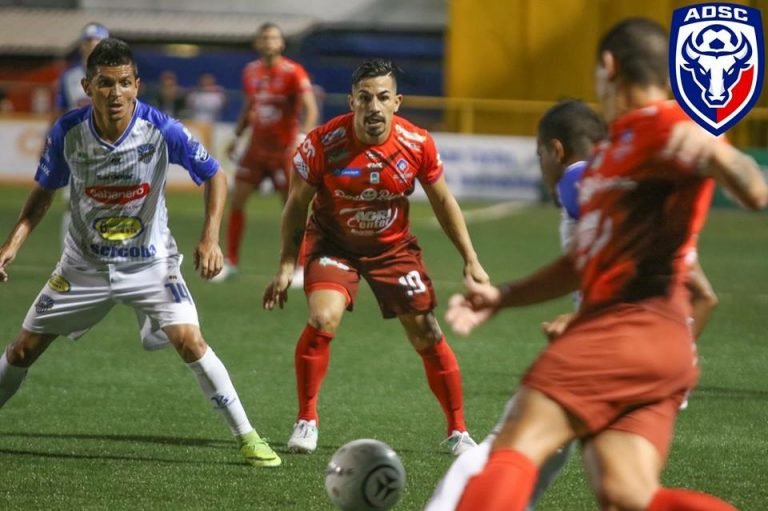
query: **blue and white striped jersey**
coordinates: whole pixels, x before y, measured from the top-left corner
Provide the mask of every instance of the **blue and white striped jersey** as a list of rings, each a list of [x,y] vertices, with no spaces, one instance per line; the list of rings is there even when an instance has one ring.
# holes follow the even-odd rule
[[[108,143],[97,135],[93,122],[91,105],[66,113],[52,126],[35,177],[40,186],[46,189],[58,189],[69,184],[72,221],[65,239],[64,255],[71,259],[102,263],[139,262],[177,254],[178,250],[167,224],[167,212],[164,194],[167,174],[170,162],[186,168],[193,181],[199,185],[215,174],[220,165],[180,122],[138,101],[128,128],[115,143]]]

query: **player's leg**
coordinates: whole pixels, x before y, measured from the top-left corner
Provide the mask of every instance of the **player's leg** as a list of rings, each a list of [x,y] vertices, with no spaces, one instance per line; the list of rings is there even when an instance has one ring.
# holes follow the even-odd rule
[[[22,328],[14,341],[7,346],[0,357],[0,408],[4,405],[18,390],[25,378],[28,369],[58,336],[54,334],[34,333]]]
[[[319,416],[317,408],[320,388],[327,371],[330,359],[330,344],[342,319],[345,310],[352,307],[359,283],[359,274],[348,259],[334,255],[320,255],[326,252],[315,252],[313,247],[317,245],[317,240],[307,239],[312,254],[309,259],[306,271],[307,279],[305,289],[307,296],[309,317],[296,345],[294,357],[298,404],[297,419],[287,444],[290,451],[300,453],[313,453],[317,448]]]
[[[688,273],[687,272],[685,282],[688,289],[691,293],[691,303],[693,311],[692,317],[694,338],[698,339],[702,332],[718,302],[717,296],[712,286],[698,260],[696,259],[692,264]]]
[[[429,312],[422,314],[400,314],[398,318],[405,330],[407,336],[413,347],[421,357],[429,386],[439,403],[446,418],[447,430],[447,445],[453,454],[458,455],[476,445],[467,431],[464,415],[462,382],[460,369],[454,353],[444,336],[433,313]]]
[[[253,177],[253,173],[248,173],[248,179],[244,179],[242,172],[237,173],[231,193],[231,198],[227,232],[227,248],[226,261],[232,267],[236,268],[239,263],[239,253],[245,230],[246,220],[246,208],[248,200],[253,192],[258,188],[258,180]]]
[[[573,439],[583,430],[578,420],[568,413],[556,402],[537,390],[522,386],[518,392],[504,425],[493,442],[488,459],[482,471],[468,482],[456,509],[460,511],[482,509],[486,511],[523,511],[528,504],[538,475],[538,467],[556,452],[558,448]]]
[[[171,343],[193,373],[203,394],[225,421],[233,435],[237,438],[241,452],[249,463],[255,466],[273,467],[281,464],[280,458],[256,432],[249,421],[227,369],[217,355],[204,340],[198,326],[194,324],[170,324],[161,328]]]

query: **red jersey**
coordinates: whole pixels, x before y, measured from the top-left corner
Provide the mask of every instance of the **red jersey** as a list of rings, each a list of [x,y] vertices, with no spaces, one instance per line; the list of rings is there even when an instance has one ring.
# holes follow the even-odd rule
[[[408,197],[413,191],[417,179],[423,184],[432,184],[442,176],[443,168],[432,137],[428,132],[397,116],[393,118],[390,134],[386,141],[378,145],[366,145],[357,140],[353,126],[353,114],[349,113],[335,118],[310,132],[297,151],[293,163],[296,173],[317,190],[308,229],[318,231],[323,237],[352,254],[366,256],[374,255],[410,238]]]
[[[652,297],[675,297],[675,309],[687,313],[687,304],[682,299],[685,293],[679,293],[686,267],[685,254],[695,249],[696,236],[704,224],[715,182],[696,175],[694,169],[661,157],[660,152],[666,145],[671,129],[677,121],[690,120],[676,102],[668,101],[630,112],[614,121],[610,128],[610,140],[599,146],[580,183],[579,196],[581,212],[572,253],[576,267],[581,273],[582,311],[619,302],[633,302]]]
[[[249,113],[249,123],[252,129],[251,143],[274,148],[278,150],[292,144],[297,134],[301,103],[300,98],[302,93],[311,90],[311,85],[306,72],[301,65],[285,57],[279,57],[270,68],[264,64],[261,59],[250,62],[244,69],[242,75],[243,92],[251,99],[251,109]]]

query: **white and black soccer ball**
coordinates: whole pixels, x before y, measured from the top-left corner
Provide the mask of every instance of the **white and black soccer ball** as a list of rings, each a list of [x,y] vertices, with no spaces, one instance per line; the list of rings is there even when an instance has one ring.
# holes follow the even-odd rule
[[[382,511],[391,509],[398,501],[405,486],[406,480],[405,470],[397,454],[385,443],[372,439],[360,439],[349,442],[336,451],[327,465],[325,483],[327,494],[334,505],[344,511]]]

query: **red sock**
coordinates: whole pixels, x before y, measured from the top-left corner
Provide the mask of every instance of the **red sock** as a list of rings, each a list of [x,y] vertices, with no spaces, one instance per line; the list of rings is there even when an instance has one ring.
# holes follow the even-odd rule
[[[227,236],[227,259],[230,264],[237,266],[239,261],[239,250],[243,235],[245,224],[245,215],[243,210],[239,209],[231,209],[228,225]]]
[[[453,430],[466,431],[463,410],[463,395],[460,370],[455,355],[444,337],[433,345],[419,352],[422,358],[426,374],[430,388],[440,403],[446,418],[449,436]]]
[[[482,471],[468,481],[458,505],[455,511],[522,511],[526,508],[538,476],[538,470],[535,464],[523,454],[513,449],[499,449],[492,451]]]
[[[661,488],[655,493],[652,501],[646,511],[737,511],[735,507],[716,497],[706,494],[688,490],[672,488]]]
[[[330,343],[333,338],[332,334],[321,331],[308,324],[302,332],[295,349],[295,369],[299,407],[298,419],[319,421],[317,410],[317,404],[320,386],[326,374],[330,357]]]

